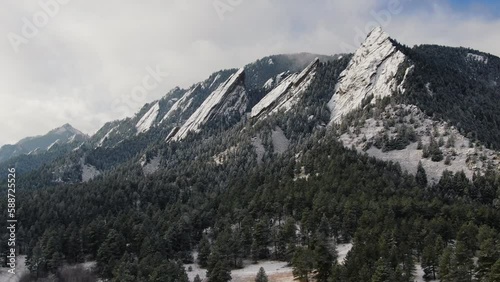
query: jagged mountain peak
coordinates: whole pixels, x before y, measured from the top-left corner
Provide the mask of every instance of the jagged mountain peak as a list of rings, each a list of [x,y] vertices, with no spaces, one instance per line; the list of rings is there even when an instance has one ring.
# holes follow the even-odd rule
[[[39,152],[44,152],[52,149],[56,145],[71,144],[69,143],[84,141],[88,140],[88,136],[67,123],[46,133],[48,134],[25,138],[13,145],[5,145],[0,148],[0,162],[3,162],[15,157],[26,154],[35,153],[35,149]]]
[[[341,122],[341,117],[358,108],[364,102],[376,101],[372,98],[382,98],[392,95],[397,89],[398,83],[395,77],[400,65],[405,61],[406,56],[398,50],[387,33],[386,33],[379,27],[373,30],[367,35],[366,39],[354,54],[348,66],[341,74],[334,94],[328,104],[331,111],[331,122],[336,123]]]
[[[378,26],[370,31],[367,35],[365,40],[362,45],[363,46],[367,46],[371,45],[376,42],[380,43],[381,42],[385,42],[386,40],[390,40],[390,38],[389,34],[385,32],[382,28],[383,27]]]
[[[85,134],[73,127],[71,124],[67,123],[63,125],[50,131],[49,134],[56,133],[54,134],[59,134],[68,133],[74,135],[85,135]]]

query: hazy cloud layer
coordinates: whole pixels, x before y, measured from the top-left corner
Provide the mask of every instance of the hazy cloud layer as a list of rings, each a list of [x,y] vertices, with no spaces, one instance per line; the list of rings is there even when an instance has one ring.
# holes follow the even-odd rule
[[[89,134],[93,133],[107,121],[133,115],[143,104],[159,98],[175,86],[186,87],[207,77],[211,73],[219,69],[238,67],[264,56],[279,53],[307,52],[333,54],[352,50],[370,27],[379,23],[397,40],[408,45],[431,43],[455,46],[465,46],[500,55],[500,20],[487,5],[478,4],[456,7],[446,1],[414,0],[361,1],[319,0],[310,1],[288,0],[147,0],[143,1],[115,0],[100,1],[92,0],[48,0],[32,1],[6,0],[0,16],[3,20],[0,31],[4,39],[0,44],[0,144],[15,142],[23,137],[44,133],[67,122]],[[133,95],[145,80],[148,84],[147,95]],[[127,104],[127,112],[117,111],[113,104],[118,102]],[[151,70],[169,74],[155,79],[151,77]]]

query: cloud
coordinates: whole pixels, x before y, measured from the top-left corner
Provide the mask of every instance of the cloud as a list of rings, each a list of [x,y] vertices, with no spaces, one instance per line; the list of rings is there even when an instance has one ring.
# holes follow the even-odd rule
[[[150,0],[141,1],[123,0],[96,1],[67,0],[11,1],[5,3],[0,15],[4,20],[0,30],[5,39],[0,44],[1,75],[0,80],[0,144],[15,142],[23,137],[44,133],[67,122],[88,133],[93,133],[107,121],[133,115],[143,104],[159,98],[175,86],[187,87],[220,69],[238,67],[264,56],[279,53],[308,52],[331,54],[345,51],[346,46],[352,52],[359,36],[375,19],[374,14],[385,11],[393,0],[379,1],[357,0],[350,1],[330,0],[301,1],[296,0],[215,0],[229,5],[221,19],[213,0],[178,0],[172,1]],[[421,1],[401,0],[402,13],[393,14],[385,28],[393,37],[406,44],[435,43],[456,46],[468,46],[495,54],[500,54],[500,44],[497,32],[500,26],[500,19],[489,16],[481,18],[456,9],[444,1]],[[7,37],[11,33],[22,34],[23,17],[31,21],[42,9],[39,3],[49,3],[61,1],[58,10],[28,43],[19,45],[19,52],[15,53]],[[146,96],[132,101],[127,112],[116,112],[112,106],[113,102],[130,94],[148,74],[147,69],[158,67],[170,74],[158,86],[148,92]]]

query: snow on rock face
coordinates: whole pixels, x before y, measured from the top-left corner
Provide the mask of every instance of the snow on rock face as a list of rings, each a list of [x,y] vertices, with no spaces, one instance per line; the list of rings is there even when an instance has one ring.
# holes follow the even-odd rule
[[[176,101],[165,115],[161,121],[162,122],[166,120],[170,117],[179,109],[184,109],[189,107],[192,101],[192,97],[190,96],[202,85],[198,84],[193,87],[187,92],[178,100]]]
[[[488,58],[484,56],[472,53],[468,53],[466,59],[470,61],[474,61],[479,62],[486,64],[488,63]]]
[[[158,115],[159,111],[159,102],[156,102],[151,108],[139,121],[136,126],[136,128],[138,132],[138,134],[148,132],[151,127],[154,123]]]
[[[97,144],[96,147],[102,147],[102,146],[104,143],[110,136],[119,126],[120,125],[118,125],[114,127],[108,132],[107,133]]]
[[[62,126],[51,131],[49,132],[51,133],[60,134],[64,134],[66,133],[74,135],[85,135],[80,131],[76,129],[69,124],[66,124]]]
[[[274,79],[272,78],[270,78],[263,86],[264,89],[268,90],[272,88],[273,87]]]
[[[190,131],[199,132],[201,125],[205,123],[210,117],[216,107],[223,102],[226,97],[237,87],[237,84],[244,75],[244,68],[240,69],[234,74],[224,83],[219,86],[215,91],[210,94],[200,106],[188,119],[184,124],[177,132],[174,138],[176,140],[181,140],[185,138]]]
[[[289,74],[288,70],[287,72],[283,72],[277,75],[276,78],[276,84],[279,84],[283,79],[289,75]]]
[[[405,60],[404,54],[397,50],[387,34],[380,28],[375,28],[367,37],[367,38],[360,48],[356,51],[347,68],[341,73],[340,78],[333,96],[328,104],[331,112],[331,122],[339,123],[342,116],[359,107],[364,99],[371,95],[375,98],[381,98],[389,96],[396,91],[398,85],[395,76],[400,66]]]
[[[403,94],[407,91],[406,90],[404,87],[404,83],[405,85],[408,75],[413,71],[414,67],[414,64],[406,69],[404,77],[402,81],[398,87],[398,89],[399,93]]]
[[[47,147],[47,151],[49,151],[56,145],[60,143],[60,139],[57,139],[57,140],[52,143],[52,144]]]
[[[481,146],[471,146],[471,140],[460,133],[460,131],[446,122],[433,120],[414,105],[401,104],[394,106],[389,105],[381,112],[379,117],[366,119],[361,125],[355,127],[351,124],[347,132],[342,134],[339,139],[346,148],[355,148],[361,153],[365,153],[380,160],[398,162],[402,168],[412,174],[416,173],[420,161],[426,171],[429,182],[434,183],[438,182],[444,171],[457,172],[463,171],[468,178],[472,178],[474,173],[484,174],[487,170],[492,169],[500,170],[500,153],[485,148]],[[375,146],[377,140],[385,135],[389,138],[398,138],[398,130],[403,125],[411,129],[422,144],[420,149],[417,141],[411,141],[404,149],[384,150]],[[430,146],[431,138],[437,143],[441,138],[443,143],[440,147],[444,159],[436,162],[430,158],[423,158],[423,148]],[[400,120],[393,125],[390,121],[395,121]],[[449,164],[445,160],[449,158]]]
[[[278,86],[271,91],[252,108],[250,115],[252,117],[256,117],[263,114],[266,110],[270,110],[272,112],[276,112],[282,109],[287,110],[297,102],[300,95],[303,93],[314,77],[316,68],[319,63],[319,59],[316,59],[300,73],[293,74],[284,79]]]
[[[220,77],[220,74],[217,74],[217,75],[214,79],[212,83],[210,84],[209,88],[210,88],[217,82]]]

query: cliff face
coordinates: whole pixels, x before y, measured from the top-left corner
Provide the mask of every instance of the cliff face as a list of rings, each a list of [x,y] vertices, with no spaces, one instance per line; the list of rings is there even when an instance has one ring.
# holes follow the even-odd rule
[[[372,103],[377,98],[381,98],[392,95],[397,89],[398,83],[395,76],[399,68],[405,59],[405,55],[398,51],[388,35],[380,28],[375,28],[367,37],[365,41],[362,45],[355,53],[346,70],[342,73],[334,94],[328,104],[331,111],[331,122],[336,123],[340,122],[342,116],[359,107],[363,101],[373,95]]]

